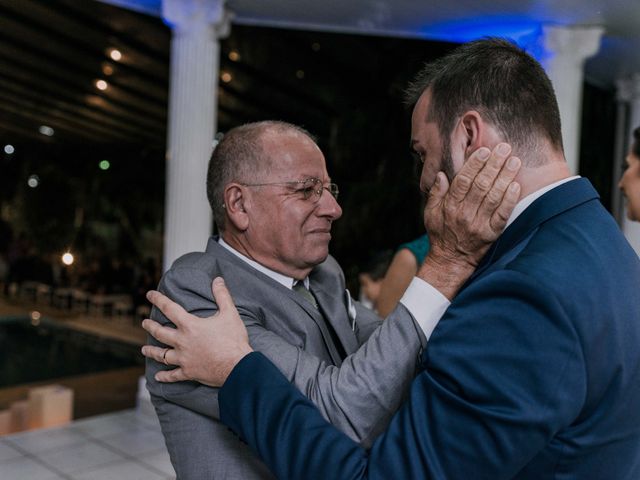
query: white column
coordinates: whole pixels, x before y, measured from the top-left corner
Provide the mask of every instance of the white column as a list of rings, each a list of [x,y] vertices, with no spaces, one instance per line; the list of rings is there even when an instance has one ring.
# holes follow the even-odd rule
[[[542,63],[553,84],[559,106],[562,128],[564,150],[566,159],[572,174],[577,174],[579,165],[579,151],[583,82],[583,68],[585,60],[596,53],[600,46],[600,41],[603,31],[602,27],[573,27],[543,26],[543,37],[544,55]]]
[[[206,171],[216,127],[217,107],[217,91],[219,71],[219,37],[227,35],[229,30],[229,17],[224,7],[224,0],[163,0],[162,11],[164,19],[172,29],[167,155],[163,268],[168,269],[176,258],[189,251],[203,251],[212,228],[212,214],[206,196]]]
[[[629,121],[626,126],[622,126],[626,131],[624,148],[620,159],[623,160],[629,150],[633,138],[631,133],[636,127],[640,126],[640,74],[635,74],[631,78],[618,82],[618,97],[623,100],[627,100],[629,105]],[[633,222],[627,219],[625,206],[621,225],[624,233],[629,242],[640,257],[640,222]],[[620,167],[613,173],[619,177],[622,172]]]

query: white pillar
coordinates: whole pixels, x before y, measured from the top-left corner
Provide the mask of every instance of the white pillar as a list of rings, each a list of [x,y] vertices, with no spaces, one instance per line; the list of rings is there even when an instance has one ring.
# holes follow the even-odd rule
[[[579,151],[583,82],[583,68],[585,60],[596,53],[599,49],[603,28],[595,26],[580,27],[543,26],[543,36],[544,56],[542,63],[553,84],[559,106],[562,128],[562,132],[565,157],[572,173],[577,175],[579,164]]]
[[[625,80],[618,82],[618,98],[627,101],[629,106],[629,123],[625,126],[620,126],[626,130],[624,149],[620,159],[623,160],[629,150],[633,138],[632,133],[635,128],[640,126],[640,74],[636,74]],[[640,222],[633,222],[627,219],[625,206],[622,221],[622,229],[627,239],[640,257]],[[620,176],[622,172],[621,167],[613,174]]]
[[[192,251],[203,251],[212,228],[212,214],[206,196],[206,171],[216,127],[217,107],[217,91],[219,71],[219,37],[227,35],[229,30],[229,17],[224,7],[224,0],[163,0],[162,11],[164,19],[172,28],[171,57],[166,182],[163,266],[165,270],[182,254]]]

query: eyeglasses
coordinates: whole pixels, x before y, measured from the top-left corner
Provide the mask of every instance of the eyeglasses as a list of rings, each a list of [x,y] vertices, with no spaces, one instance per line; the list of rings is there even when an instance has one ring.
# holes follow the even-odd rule
[[[337,200],[339,192],[338,184],[332,183],[324,184],[319,178],[309,178],[301,181],[296,181],[276,182],[251,184],[243,183],[241,185],[250,187],[271,186],[290,186],[295,188],[295,193],[300,193],[306,201],[311,198],[314,193],[316,195],[315,200],[319,200],[324,190],[326,190]]]

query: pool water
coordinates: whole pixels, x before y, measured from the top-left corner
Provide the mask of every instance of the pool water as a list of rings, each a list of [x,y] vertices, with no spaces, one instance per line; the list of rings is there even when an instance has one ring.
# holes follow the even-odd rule
[[[0,387],[12,386],[26,383],[97,372],[140,365],[144,363],[138,346],[126,344],[112,339],[107,339],[67,328],[63,325],[42,319],[37,325],[33,325],[29,318],[14,318],[0,319]]]

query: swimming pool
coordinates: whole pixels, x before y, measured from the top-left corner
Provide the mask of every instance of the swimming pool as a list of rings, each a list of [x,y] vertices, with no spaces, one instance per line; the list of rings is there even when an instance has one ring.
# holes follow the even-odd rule
[[[20,384],[129,367],[143,365],[144,361],[137,345],[133,345],[79,331],[69,328],[62,323],[43,318],[34,323],[29,316],[20,317],[14,316],[0,318],[0,388]]]

